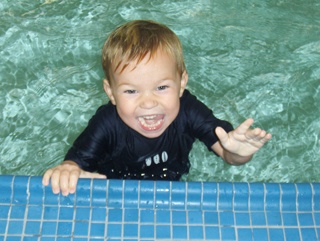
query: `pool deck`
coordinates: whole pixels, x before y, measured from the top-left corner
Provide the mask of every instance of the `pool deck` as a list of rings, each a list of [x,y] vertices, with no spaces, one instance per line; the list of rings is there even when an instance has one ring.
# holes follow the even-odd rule
[[[204,240],[275,241],[311,241],[320,240],[320,183],[236,183],[143,181],[103,180],[81,179],[78,184],[76,194],[65,197],[61,195],[54,195],[49,187],[43,187],[41,183],[41,177],[0,175],[0,241],[32,240],[78,240],[145,240]]]

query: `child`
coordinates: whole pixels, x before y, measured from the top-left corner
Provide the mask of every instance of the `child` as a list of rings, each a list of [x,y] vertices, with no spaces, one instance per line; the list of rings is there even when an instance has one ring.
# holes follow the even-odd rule
[[[104,44],[102,60],[105,77],[103,83],[104,89],[110,100],[108,104],[100,107],[90,121],[87,127],[76,140],[67,154],[63,163],[46,171],[43,177],[43,185],[48,186],[50,178],[53,192],[65,195],[75,192],[78,177],[103,178],[169,180],[179,180],[182,174],[188,173],[190,165],[188,155],[196,138],[202,141],[208,148],[229,164],[238,165],[248,162],[254,153],[260,149],[272,136],[259,128],[250,129],[254,119],[248,119],[235,129],[227,122],[216,118],[210,109],[201,102],[186,89],[188,75],[184,62],[181,43],[176,35],[164,25],[150,21],[137,20],[129,22],[119,27],[113,31]]]

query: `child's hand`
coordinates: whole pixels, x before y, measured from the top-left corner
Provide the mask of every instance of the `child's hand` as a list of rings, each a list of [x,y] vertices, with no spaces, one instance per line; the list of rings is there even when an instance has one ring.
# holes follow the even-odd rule
[[[107,177],[100,174],[87,172],[82,170],[75,162],[71,161],[64,161],[63,163],[46,171],[43,177],[42,182],[44,186],[48,186],[51,178],[51,184],[52,190],[54,194],[58,194],[61,189],[62,195],[66,196],[70,193],[71,194],[75,193],[77,183],[79,178],[100,178],[102,179]]]
[[[227,151],[234,154],[244,157],[251,156],[261,148],[267,141],[271,139],[271,134],[259,128],[251,129],[250,128],[254,121],[253,119],[249,118],[241,124],[234,130],[228,133],[227,133],[220,127],[216,127],[216,133],[220,141],[222,147]]]

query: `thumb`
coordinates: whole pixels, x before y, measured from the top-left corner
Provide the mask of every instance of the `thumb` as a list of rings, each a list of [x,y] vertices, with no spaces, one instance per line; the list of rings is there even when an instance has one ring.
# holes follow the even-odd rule
[[[215,130],[215,132],[221,143],[223,143],[227,142],[228,138],[228,134],[227,133],[223,128],[219,127],[218,126]]]
[[[82,170],[80,177],[83,178],[94,178],[101,179],[105,179],[107,178],[106,175],[103,175],[98,173],[94,173],[83,171]]]

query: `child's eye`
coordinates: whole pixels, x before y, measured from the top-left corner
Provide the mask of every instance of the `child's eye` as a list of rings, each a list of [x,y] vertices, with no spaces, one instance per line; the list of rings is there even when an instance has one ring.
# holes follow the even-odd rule
[[[128,94],[134,94],[138,91],[134,90],[125,90],[124,92]]]
[[[170,87],[165,85],[164,86],[160,86],[156,89],[160,90],[164,90]]]

